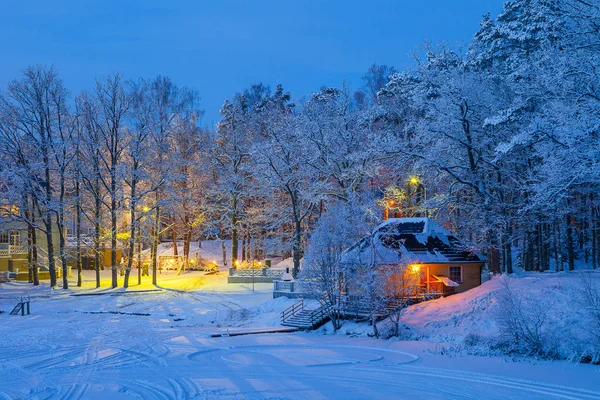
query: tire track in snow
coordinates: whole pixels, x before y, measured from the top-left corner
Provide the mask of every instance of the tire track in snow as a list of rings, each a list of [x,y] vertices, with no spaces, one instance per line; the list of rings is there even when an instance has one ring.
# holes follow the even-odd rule
[[[174,399],[185,399],[196,398],[204,393],[204,389],[197,382],[192,379],[188,378],[169,378],[168,381],[173,391]]]
[[[89,385],[87,384],[74,384],[69,387],[68,388],[66,392],[61,396],[61,400],[76,400],[84,398],[85,393]]]
[[[517,389],[552,397],[568,399],[591,399],[600,400],[600,393],[584,389],[543,383],[542,382],[523,380],[470,372],[422,367],[408,366],[398,366],[400,367],[383,370],[376,368],[352,368],[361,371],[375,371],[426,377],[439,378],[463,381],[513,389]]]

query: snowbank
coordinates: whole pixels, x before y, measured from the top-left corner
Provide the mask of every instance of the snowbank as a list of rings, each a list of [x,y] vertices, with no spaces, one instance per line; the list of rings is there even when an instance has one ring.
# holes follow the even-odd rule
[[[562,358],[576,358],[591,351],[598,352],[597,333],[592,331],[595,322],[590,315],[589,305],[582,294],[585,280],[591,281],[600,290],[600,273],[573,273],[521,274],[517,276],[505,277],[496,277],[478,287],[463,293],[414,305],[403,311],[401,321],[405,326],[405,335],[413,339],[460,344],[467,346],[498,346],[510,344],[515,332],[508,332],[505,324],[507,309],[518,308],[518,313],[522,314],[526,328],[532,326],[543,343],[546,352],[555,352],[554,356]],[[505,296],[507,287],[513,300],[507,303]]]

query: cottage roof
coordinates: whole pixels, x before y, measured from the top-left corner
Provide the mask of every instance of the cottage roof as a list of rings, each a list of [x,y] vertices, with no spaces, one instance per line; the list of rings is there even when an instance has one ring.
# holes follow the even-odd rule
[[[342,262],[360,264],[395,263],[400,261],[404,263],[456,263],[483,262],[483,256],[469,249],[457,238],[447,230],[428,218],[394,218],[386,221],[377,227],[371,235],[366,236],[342,254]]]

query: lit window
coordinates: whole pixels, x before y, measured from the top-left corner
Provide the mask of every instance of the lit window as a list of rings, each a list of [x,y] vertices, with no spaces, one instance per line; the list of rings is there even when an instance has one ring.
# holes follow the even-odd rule
[[[462,283],[462,266],[450,266],[449,273],[449,279],[457,283]]]

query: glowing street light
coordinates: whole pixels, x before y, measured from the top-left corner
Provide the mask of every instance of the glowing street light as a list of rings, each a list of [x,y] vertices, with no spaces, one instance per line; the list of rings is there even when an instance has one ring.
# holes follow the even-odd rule
[[[428,210],[426,206],[427,200],[427,191],[424,185],[421,183],[419,178],[415,176],[411,176],[408,181],[410,185],[414,185],[418,191],[419,186],[422,189],[423,193],[423,198],[421,202],[421,205],[425,204],[425,217],[428,218]]]
[[[395,204],[395,201],[392,199],[385,201],[384,220],[388,220],[389,216],[389,212],[390,208],[393,208]]]

